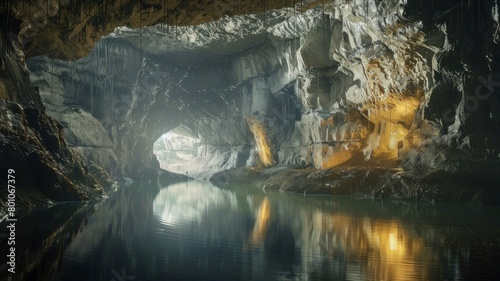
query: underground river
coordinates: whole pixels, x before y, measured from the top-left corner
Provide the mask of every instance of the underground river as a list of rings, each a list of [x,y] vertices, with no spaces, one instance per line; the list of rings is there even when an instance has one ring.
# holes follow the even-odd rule
[[[231,186],[220,188],[207,181],[184,181],[163,186],[134,184],[121,187],[104,199],[96,202],[59,204],[45,209],[38,209],[19,215],[16,227],[16,280],[494,280],[500,278],[500,228],[499,207],[487,207],[390,201],[326,196],[314,196],[265,191],[253,186]],[[6,252],[7,243],[0,243],[2,253]],[[2,264],[2,275],[6,274],[6,266]],[[0,229],[6,228],[4,220]]]

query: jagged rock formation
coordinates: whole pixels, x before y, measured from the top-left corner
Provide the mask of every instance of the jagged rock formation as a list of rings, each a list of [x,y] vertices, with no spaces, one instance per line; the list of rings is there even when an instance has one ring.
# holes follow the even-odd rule
[[[282,0],[261,1],[241,0],[236,1],[230,0],[205,1],[193,0],[184,1],[178,0],[145,0],[141,1],[129,0],[95,1],[54,0],[40,1],[20,1],[15,0],[3,4],[3,11],[9,14],[18,21],[12,29],[18,36],[28,57],[43,55],[68,60],[74,60],[86,56],[93,48],[95,43],[102,37],[112,32],[115,27],[126,26],[130,28],[136,28],[164,23],[173,26],[181,26],[196,25],[207,22],[217,20],[225,16],[229,16],[248,13],[259,13],[269,10],[296,6],[297,9],[304,10],[321,2],[316,0],[302,0],[298,1]],[[5,18],[4,26],[12,24]],[[176,34],[180,35],[180,31],[176,30]]]
[[[223,176],[224,181],[237,181],[234,176],[252,175],[263,186],[285,189],[273,179],[299,177],[290,190],[303,191],[314,189],[370,196],[392,196],[497,204],[500,178],[500,123],[498,31],[498,0],[488,0],[463,3],[444,1],[353,0],[349,1],[330,1],[306,11],[290,8],[240,16],[229,17],[196,26],[174,27],[170,17],[167,24],[137,29],[120,27],[98,42],[87,57],[72,62],[36,57],[29,60],[32,82],[39,90],[48,113],[66,127],[65,137],[71,145],[116,177],[154,178],[160,165],[153,154],[153,144],[163,134],[174,129],[200,140],[198,156],[181,168],[196,176],[207,177],[218,171],[244,166],[308,168],[294,171],[289,169],[241,170]],[[70,55],[66,48],[56,42],[44,53],[62,58],[75,58],[87,53],[85,45],[110,31],[109,27],[123,24],[119,17],[107,16],[107,7],[97,5],[107,21],[94,26],[96,37],[82,36],[84,44]],[[145,23],[159,23],[162,7],[151,6]],[[191,18],[182,23],[199,23],[198,10],[179,5]],[[134,27],[137,23],[138,8],[131,4],[124,10]],[[36,45],[25,46],[31,54],[38,54]],[[354,183],[366,184],[366,188],[347,188]],[[463,193],[450,198],[454,187]],[[249,11],[262,11],[247,3]],[[33,35],[34,42],[46,42]],[[48,31],[58,24],[47,24]],[[276,7],[288,6],[278,1]]]
[[[0,165],[3,171],[13,170],[14,182],[8,182],[16,187],[16,204],[27,206],[38,203],[47,203],[47,200],[59,201],[74,200],[88,200],[104,194],[103,185],[110,184],[111,180],[106,172],[96,165],[89,162],[77,152],[67,145],[63,135],[63,127],[54,119],[46,115],[43,111],[30,107],[23,109],[21,105],[15,102],[2,100],[0,104],[1,112],[0,116],[1,140],[0,154],[2,161]],[[3,198],[7,198],[7,188],[4,188],[0,193]]]
[[[68,146],[64,136],[64,127],[53,118],[47,115],[36,88],[29,83],[29,74],[20,55],[22,52],[13,44],[10,51],[3,53],[1,57],[0,84],[0,167],[6,174],[9,169],[15,171],[13,180],[8,183],[15,186],[16,204],[24,207],[39,204],[46,204],[50,201],[81,200],[96,198],[104,194],[103,186],[111,184],[111,179],[106,171],[86,159],[79,153]],[[0,192],[0,206],[6,204],[8,191],[6,180],[4,186]],[[1,213],[2,217],[6,209],[2,207]]]
[[[184,133],[198,136],[201,141],[200,158],[194,160],[200,167],[191,166],[188,170],[193,174],[210,171],[203,176],[208,177],[214,172],[238,166],[252,165],[257,162],[253,148],[254,136],[247,124],[265,124],[268,114],[274,114],[275,106],[289,107],[294,119],[300,115],[299,105],[292,93],[300,67],[296,56],[289,56],[300,47],[297,36],[304,35],[317,21],[317,12],[310,11],[293,19],[293,10],[272,13],[274,20],[267,23],[269,30],[263,29],[264,15],[229,18],[196,27],[179,27],[183,35],[178,37],[167,32],[164,26],[145,28],[144,33],[166,33],[161,37],[145,37],[138,41],[141,33],[125,28],[117,29],[113,34],[99,42],[95,50],[86,58],[73,62],[64,62],[40,57],[29,60],[33,84],[38,87],[49,113],[68,127],[67,138],[72,146],[79,147],[82,139],[90,139],[85,136],[78,136],[79,132],[86,134],[93,126],[92,118],[98,119],[107,131],[108,135],[102,130],[93,133],[98,151],[87,156],[104,167],[111,168],[110,161],[99,161],[95,155],[110,146],[98,140],[111,138],[114,152],[106,153],[111,160],[116,156],[121,166],[116,172],[116,176],[127,176],[137,180],[144,171],[155,167],[153,144],[161,135],[179,126]],[[259,130],[265,133],[262,126],[252,126],[255,136]],[[89,112],[93,115],[85,122],[84,113]],[[79,113],[75,113],[75,108],[80,108]],[[226,46],[223,51],[218,46]]]

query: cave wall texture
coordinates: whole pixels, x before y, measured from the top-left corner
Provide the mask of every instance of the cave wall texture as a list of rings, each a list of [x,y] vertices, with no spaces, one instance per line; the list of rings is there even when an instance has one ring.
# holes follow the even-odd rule
[[[34,190],[52,190],[53,180],[45,184],[36,176],[38,167],[21,168],[33,162],[30,152],[12,153],[29,149],[49,156],[35,158],[57,173],[58,185],[65,178],[72,182],[76,170],[82,170],[81,180],[67,189],[80,191],[91,178],[98,182],[89,194],[99,194],[109,178],[155,178],[160,165],[153,154],[153,143],[172,128],[201,140],[198,157],[183,166],[190,175],[207,178],[218,172],[239,167],[261,167],[218,175],[226,183],[249,175],[259,177],[261,186],[285,190],[382,196],[490,204],[498,204],[500,176],[500,121],[499,0],[459,1],[432,0],[272,1],[103,1],[62,1],[15,1],[3,7],[0,95],[2,102],[2,168],[11,168],[14,162],[3,159],[21,159],[18,170],[31,170],[24,185]],[[294,167],[287,170],[262,167]]]
[[[7,45],[2,40],[3,52],[1,56],[0,75],[0,167],[6,174],[9,169],[14,170],[16,193],[16,204],[26,207],[58,201],[77,200],[85,200],[105,195],[103,187],[111,184],[111,179],[107,172],[97,165],[89,161],[67,144],[64,135],[64,128],[58,121],[47,114],[37,90],[30,84],[29,75],[22,57],[22,52],[15,44],[9,45],[10,49],[4,49]],[[6,211],[5,206],[8,192],[7,183],[5,179],[0,192],[2,209],[2,214]]]

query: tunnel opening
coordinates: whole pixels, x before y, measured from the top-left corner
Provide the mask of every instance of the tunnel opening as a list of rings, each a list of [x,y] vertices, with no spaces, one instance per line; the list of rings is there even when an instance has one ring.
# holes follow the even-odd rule
[[[182,174],[195,174],[194,169],[196,165],[196,159],[200,157],[203,153],[199,150],[202,148],[202,140],[197,135],[192,133],[187,127],[181,125],[169,131],[158,138],[153,145],[153,153],[155,154],[162,169],[175,173]]]

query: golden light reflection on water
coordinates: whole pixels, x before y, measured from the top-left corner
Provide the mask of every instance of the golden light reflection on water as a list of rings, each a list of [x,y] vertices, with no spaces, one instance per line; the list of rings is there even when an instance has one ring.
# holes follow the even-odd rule
[[[16,230],[19,235],[19,252],[15,255],[22,261],[16,274],[22,280],[109,280],[111,268],[106,268],[106,276],[99,270],[89,269],[88,261],[93,260],[95,264],[109,265],[118,260],[124,262],[128,272],[143,280],[166,280],[178,277],[184,280],[242,280],[242,275],[249,280],[499,280],[500,227],[498,221],[498,208],[486,209],[469,206],[427,206],[371,200],[357,200],[334,197],[305,196],[240,188],[221,189],[201,180],[171,184],[167,187],[133,185],[122,188],[105,200],[85,205],[59,205],[21,218]],[[27,238],[36,240],[26,243]]]
[[[307,215],[302,217],[308,221],[309,227],[304,228],[302,240],[309,241],[305,252],[304,259],[308,256],[323,255],[328,259],[332,260],[337,256],[345,256],[349,264],[355,263],[359,266],[347,268],[347,275],[351,274],[353,279],[370,280],[427,280],[429,276],[428,268],[422,266],[432,259],[432,254],[429,250],[424,248],[422,239],[409,232],[395,220],[375,220],[365,217],[352,217],[344,214],[315,211],[310,221],[306,219]],[[304,265],[304,267],[309,268],[313,265]]]
[[[256,220],[252,231],[250,236],[248,240],[248,245],[251,246],[262,245],[264,241],[266,232],[268,228],[269,224],[270,214],[271,216],[270,207],[270,201],[266,196],[260,204],[258,211]]]
[[[233,218],[232,225],[239,225],[238,218],[226,215],[241,202],[248,202],[250,213],[254,214],[254,222],[243,243],[245,249],[267,249],[271,237],[276,237],[276,229],[285,229],[293,225],[292,229],[294,244],[300,248],[301,266],[304,276],[309,276],[320,265],[328,264],[332,265],[341,260],[348,280],[425,280],[430,279],[429,265],[436,261],[435,253],[431,249],[424,247],[423,239],[405,227],[401,221],[394,219],[377,219],[366,213],[362,215],[355,215],[333,209],[319,209],[310,205],[301,205],[305,202],[287,202],[273,195],[258,196],[244,195],[245,200],[237,200],[234,193],[200,185],[194,182],[187,187],[183,184],[175,184],[166,189],[162,189],[153,203],[153,212],[160,216],[166,225],[177,226],[196,222],[205,229],[202,233],[210,233],[210,239],[219,240],[218,236],[223,234],[215,230],[216,220]],[[238,229],[230,230],[237,233]]]

